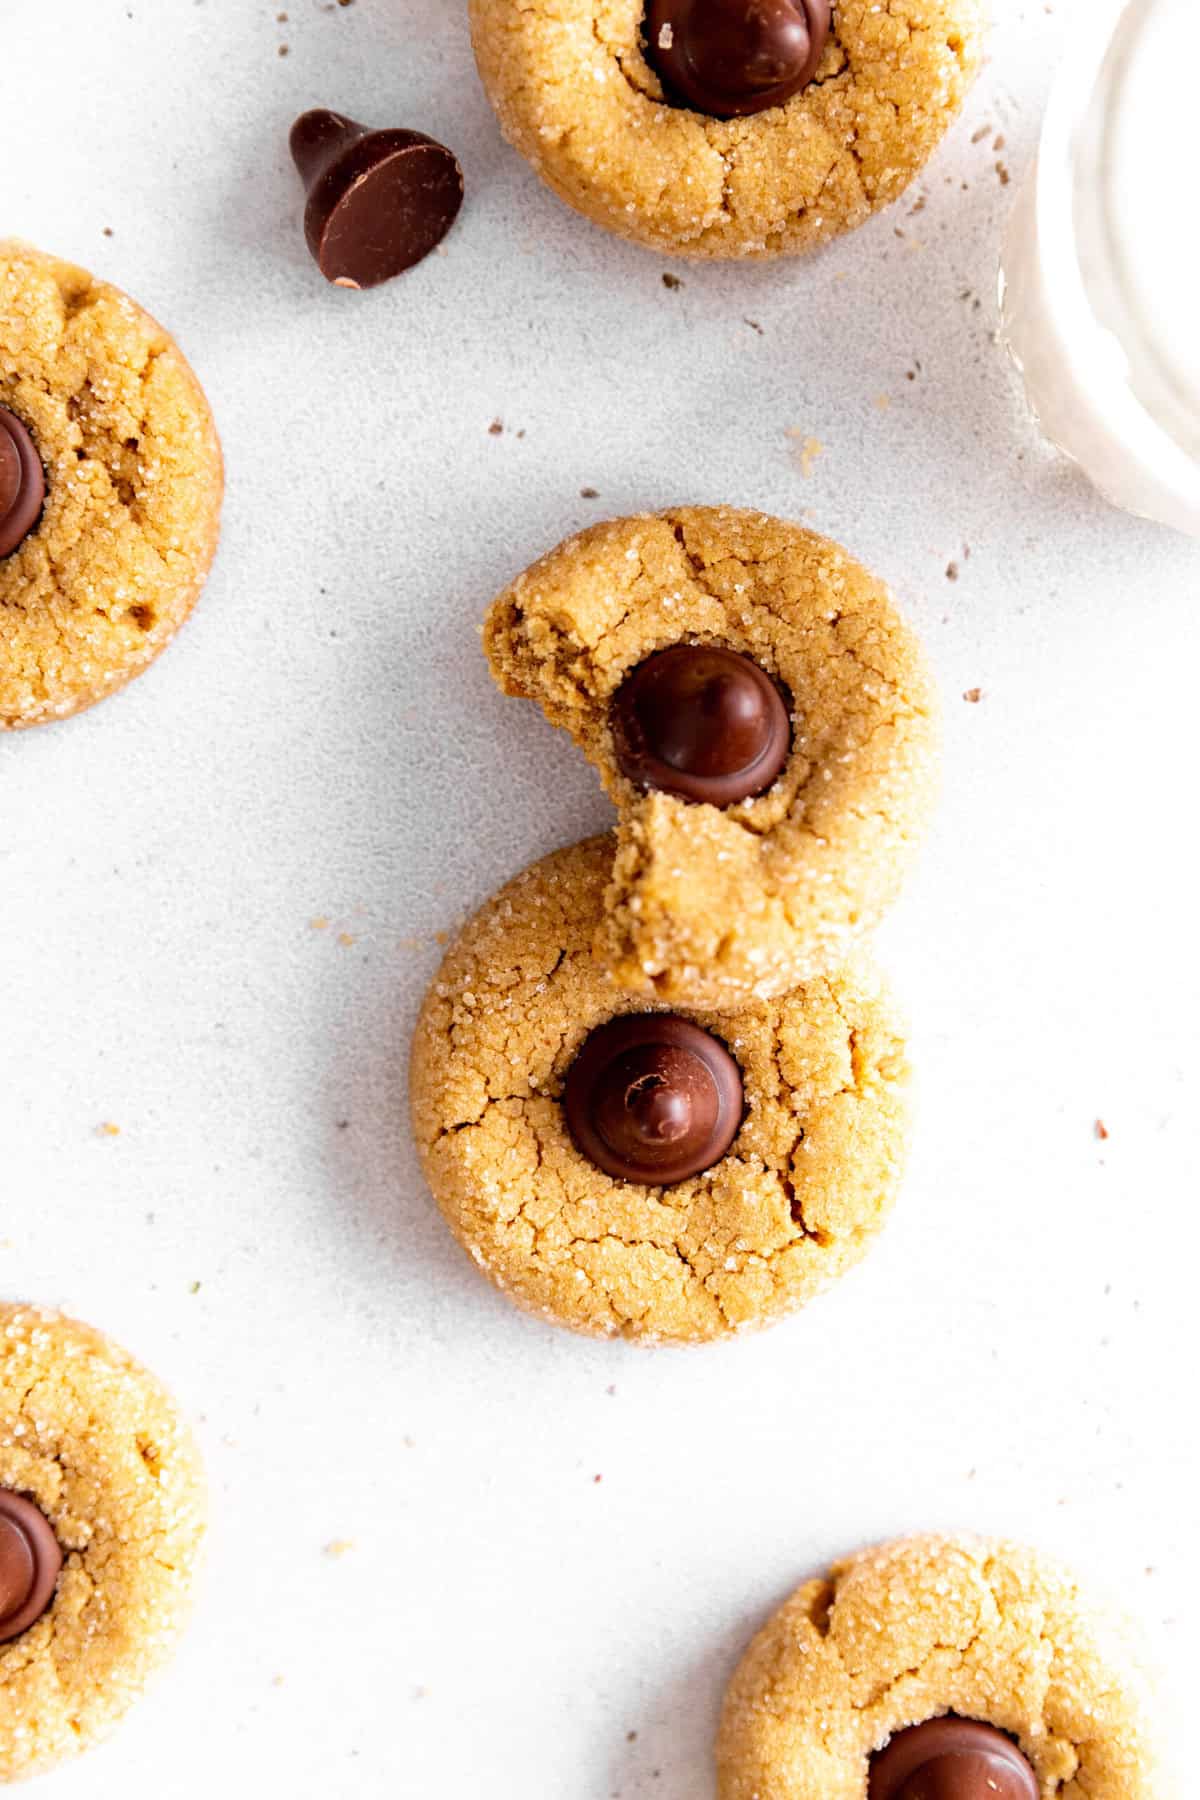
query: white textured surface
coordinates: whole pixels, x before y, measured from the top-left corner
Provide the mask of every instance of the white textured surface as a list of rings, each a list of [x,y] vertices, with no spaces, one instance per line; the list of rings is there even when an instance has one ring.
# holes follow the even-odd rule
[[[472,75],[463,7],[453,1],[7,0],[2,224],[127,285],[175,329],[210,390],[229,456],[227,528],[216,574],[188,630],[148,678],[80,720],[0,742],[0,1128],[4,1291],[69,1306],[141,1352],[202,1419],[216,1523],[204,1601],[181,1660],[110,1746],[36,1788],[55,1795],[460,1800],[709,1800],[709,1742],[721,1687],[748,1632],[799,1577],[862,1541],[914,1528],[971,1526],[1034,1538],[1126,1591],[1182,1687],[1195,1683],[1197,1036],[1195,691],[1200,567],[1195,546],[1112,513],[1037,442],[992,332],[996,250],[1010,196],[994,165],[1025,169],[1058,34],[1048,7],[999,0],[993,63],[908,217],[904,207],[807,265],[677,271],[599,234],[563,209],[502,146]],[[655,1354],[573,1340],[510,1312],[450,1243],[416,1172],[405,1123],[404,1063],[411,1022],[445,929],[522,863],[606,819],[591,774],[531,710],[494,693],[475,638],[483,604],[509,575],[585,519],[680,500],[734,500],[813,519],[893,580],[923,630],[946,689],[948,788],[937,837],[883,945],[913,1011],[925,1102],[917,1156],[896,1220],[865,1268],[794,1324],[727,1349]],[[312,102],[431,130],[461,152],[471,197],[446,253],[373,298],[325,290],[304,254],[285,129]],[[792,450],[810,436],[825,446],[805,479]]]

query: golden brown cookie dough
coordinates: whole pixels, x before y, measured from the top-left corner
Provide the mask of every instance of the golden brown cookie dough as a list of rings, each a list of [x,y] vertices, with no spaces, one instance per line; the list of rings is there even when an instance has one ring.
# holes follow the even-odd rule
[[[740,1134],[723,1160],[704,1174],[663,1189],[641,1186],[604,1175],[574,1147],[559,1104],[565,1078],[587,1034],[613,1016],[647,1009],[622,1000],[589,954],[611,869],[612,839],[596,838],[548,856],[505,886],[463,930],[430,989],[417,1027],[410,1073],[414,1130],[428,1181],[453,1231],[485,1274],[518,1305],[577,1331],[651,1341],[704,1341],[769,1323],[799,1308],[860,1258],[885,1219],[897,1190],[908,1137],[907,1068],[903,1038],[892,1002],[872,967],[860,962],[777,1001],[753,1004],[735,1017],[709,1011],[690,1015],[726,1045],[741,1067],[748,1109]]]
[[[204,1489],[197,1451],[170,1398],[154,1377],[99,1332],[54,1312],[12,1305],[0,1307],[0,1487],[31,1499],[49,1521],[65,1559],[49,1609],[19,1637],[0,1645],[0,1781],[25,1777],[85,1748],[108,1733],[139,1695],[147,1678],[170,1652],[185,1616],[204,1529]]]
[[[1147,1727],[1148,1686],[1124,1625],[1099,1613],[1066,1570],[1033,1550],[980,1538],[922,1536],[874,1548],[835,1565],[827,1579],[807,1582],[780,1608],[749,1646],[727,1692],[718,1742],[719,1800],[867,1800],[869,1759],[903,1729],[948,1713],[991,1724],[1014,1739],[1032,1766],[1047,1800],[1164,1800]]]
[[[125,294],[80,269],[19,243],[0,242],[0,404],[28,427],[46,472],[46,502],[40,521],[14,552],[0,561],[0,729],[30,726],[67,716],[96,702],[143,671],[179,630],[202,587],[217,546],[223,485],[222,456],[209,408],[196,378],[170,336]]]
[[[898,197],[923,167],[961,106],[982,57],[986,20],[983,0],[837,0],[830,39],[812,84],[781,106],[744,118],[720,120],[669,103],[642,47],[643,0],[470,0],[476,63],[505,135],[560,197],[599,224],[659,251],[706,257],[765,257],[803,252],[857,225]]]
[[[598,525],[561,545],[515,581],[492,605],[484,644],[495,677],[505,693],[537,699],[552,722],[568,730],[596,766],[620,813],[618,854],[597,937],[596,953],[622,988],[666,1001],[727,1007],[776,994],[840,964],[893,900],[922,833],[936,792],[937,702],[923,654],[884,586],[837,545],[792,523],[733,508],[680,508]],[[791,756],[780,778],[764,795],[723,810],[636,788],[615,765],[609,705],[624,678],[654,652],[678,642],[717,643],[751,656],[790,691],[794,718]]]

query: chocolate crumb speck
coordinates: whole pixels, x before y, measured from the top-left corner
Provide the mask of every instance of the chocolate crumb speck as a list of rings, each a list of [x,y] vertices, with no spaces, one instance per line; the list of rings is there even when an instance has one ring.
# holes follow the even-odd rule
[[[504,429],[502,420],[498,418],[494,418],[488,428],[489,435],[498,436],[502,434]]]
[[[975,687],[965,691],[963,695],[964,701],[971,704],[977,704],[983,699],[983,690],[979,687]]]
[[[281,44],[278,48],[278,54],[280,58],[288,56],[290,52],[288,44]]]
[[[636,1730],[629,1730],[626,1734],[626,1741],[632,1743],[637,1740],[638,1734]]]
[[[112,238],[114,235],[113,228],[106,226],[102,229],[102,235],[108,238]]]
[[[584,487],[580,489],[580,497],[587,499],[594,499],[599,497],[598,490],[592,487]]]
[[[764,335],[763,328],[760,323],[746,316],[742,322],[759,335]]]
[[[946,570],[946,579],[953,582],[959,580],[959,568],[956,562],[952,561],[948,563]]]
[[[683,284],[682,280],[671,272],[664,272],[662,276],[662,284],[669,290],[674,291],[682,288]]]

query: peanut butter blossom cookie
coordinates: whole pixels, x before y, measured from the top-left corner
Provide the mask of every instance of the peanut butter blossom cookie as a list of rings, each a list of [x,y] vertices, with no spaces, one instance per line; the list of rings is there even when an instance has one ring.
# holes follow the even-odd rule
[[[89,706],[142,672],[174,636],[200,591],[216,549],[223,487],[222,458],[212,419],[199,384],[171,337],[126,295],[84,271],[20,243],[0,242],[0,729],[26,727],[66,716]]]
[[[661,251],[707,257],[764,257],[801,252],[856,226],[899,197],[925,164],[957,113],[981,60],[985,31],[985,0],[712,0],[471,0],[472,31],[479,70],[505,134],[559,196],[599,224]]]
[[[1148,1728],[1148,1685],[1125,1625],[1099,1610],[1058,1563],[1007,1542],[929,1536],[900,1541],[853,1557],[797,1590],[752,1642],[728,1689],[718,1743],[719,1800],[1049,1800],[1165,1800]]]
[[[106,1736],[137,1698],[151,1672],[167,1657],[185,1617],[204,1528],[203,1480],[196,1449],[171,1400],[156,1380],[123,1351],[91,1328],[55,1313],[12,1305],[0,1307],[0,1781],[27,1777]]]
[[[685,508],[600,525],[565,543],[523,575],[491,606],[484,641],[495,678],[506,693],[534,698],[592,759],[620,812],[618,853],[597,926],[596,954],[621,988],[664,1001],[727,1007],[785,992],[841,963],[894,899],[930,811],[937,781],[936,695],[920,649],[884,586],[830,540],[766,515],[724,508]]]
[[[454,1233],[486,1275],[520,1306],[583,1333],[694,1343],[766,1324],[798,1308],[860,1258],[887,1215],[898,1185],[908,1136],[907,1063],[896,1011],[873,969],[861,961],[775,1001],[756,1002],[737,1014],[653,1010],[621,998],[590,954],[612,868],[613,841],[601,837],[553,854],[517,877],[482,909],[449,952],[423,1006],[414,1044],[411,1078],[414,1131],[428,1181]]]

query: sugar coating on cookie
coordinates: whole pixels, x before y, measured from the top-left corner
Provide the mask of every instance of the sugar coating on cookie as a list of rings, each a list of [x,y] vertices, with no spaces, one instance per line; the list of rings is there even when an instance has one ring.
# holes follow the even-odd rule
[[[560,1102],[566,1077],[585,1039],[608,1020],[640,1008],[615,993],[590,953],[613,860],[612,838],[597,838],[553,854],[516,877],[482,908],[451,948],[426,998],[414,1040],[410,1084],[415,1135],[428,1181],[454,1233],[484,1273],[518,1305],[573,1330],[648,1341],[700,1342],[766,1324],[798,1308],[860,1258],[886,1218],[899,1183],[908,1135],[907,1063],[901,1025],[877,973],[862,961],[777,1001],[757,1003],[736,1015],[695,1012],[694,1022],[725,1044],[741,1069],[747,1116],[728,1154],[705,1173],[665,1188],[608,1177],[575,1147]]]
[[[0,404],[28,428],[45,469],[46,498],[39,522],[0,566],[0,729],[26,727],[64,717],[95,703],[144,670],[176,633],[199,594],[216,550],[223,485],[221,452],[209,408],[196,378],[168,333],[126,295],[83,270],[20,243],[0,242]]]
[[[476,63],[505,135],[560,197],[600,225],[660,251],[706,257],[765,257],[806,251],[860,223],[899,197],[924,166],[960,108],[982,58],[986,23],[985,0],[838,0],[824,52],[811,84],[783,104],[745,118],[717,119],[669,102],[644,48],[645,0],[470,0]]]
[[[837,545],[792,523],[733,508],[683,508],[599,524],[563,544],[516,580],[490,608],[483,641],[494,675],[505,693],[537,699],[552,722],[568,731],[593,762],[620,812],[618,855],[596,941],[596,954],[621,988],[665,1001],[725,1007],[780,993],[843,962],[892,902],[921,838],[936,792],[939,734],[936,695],[922,652],[883,584]],[[786,689],[792,709],[792,749],[781,774],[765,794],[723,809],[637,786],[622,773],[614,744],[611,703],[628,676],[654,654],[679,643],[724,645],[753,659]]]
[[[21,1636],[0,1645],[0,1781],[27,1777],[105,1737],[135,1701],[152,1671],[168,1656],[189,1609],[189,1598],[204,1531],[204,1484],[195,1444],[169,1396],[154,1377],[98,1331],[54,1312],[12,1305],[0,1307],[0,1487],[32,1500],[52,1527],[64,1560],[50,1607]]]
[[[1150,1692],[1134,1636],[1124,1622],[1088,1598],[1069,1571],[1045,1555],[1013,1544],[973,1537],[920,1536],[877,1547],[835,1565],[826,1579],[807,1582],[774,1615],[747,1649],[726,1694],[717,1747],[720,1800],[867,1800],[870,1759],[901,1731],[946,1713],[992,1725],[1013,1739],[1030,1763],[1046,1796],[1066,1800],[1164,1800],[1149,1726]]]

